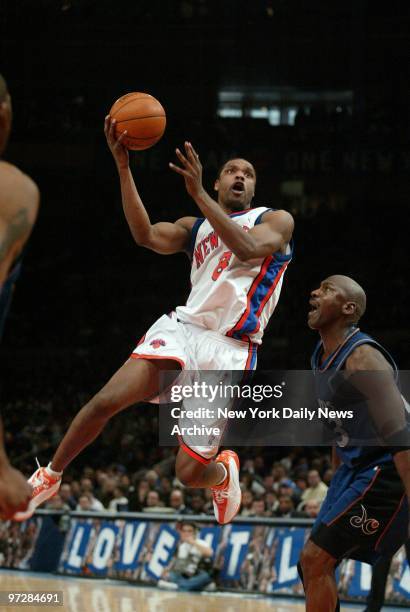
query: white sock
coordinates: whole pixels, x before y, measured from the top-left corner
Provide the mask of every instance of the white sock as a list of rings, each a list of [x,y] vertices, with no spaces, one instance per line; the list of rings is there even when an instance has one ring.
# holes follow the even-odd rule
[[[223,468],[224,472],[224,474],[220,481],[215,484],[218,485],[219,485],[223,483],[226,478],[227,478],[228,474],[226,467],[222,462],[219,462],[219,465]]]
[[[51,469],[51,461],[46,468],[46,471],[48,475],[55,479],[56,479],[60,478],[63,472],[57,472]]]

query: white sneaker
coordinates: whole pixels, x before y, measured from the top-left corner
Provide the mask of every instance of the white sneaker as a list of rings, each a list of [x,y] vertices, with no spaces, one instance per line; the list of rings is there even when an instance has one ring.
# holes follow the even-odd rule
[[[12,520],[20,522],[31,518],[38,506],[55,495],[59,489],[61,484],[61,476],[56,479],[48,474],[47,469],[43,467],[39,467],[28,480],[28,483],[33,487],[32,495],[27,508],[25,511],[15,513],[12,518]]]
[[[215,582],[211,582],[202,590],[207,591],[216,591],[216,584]]]
[[[176,583],[164,580],[159,580],[157,584],[158,587],[161,588],[168,590],[178,590],[178,586]]]

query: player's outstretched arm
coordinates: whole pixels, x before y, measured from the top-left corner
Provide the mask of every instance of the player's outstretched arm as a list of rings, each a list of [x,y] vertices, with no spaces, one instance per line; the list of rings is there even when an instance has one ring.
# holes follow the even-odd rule
[[[216,232],[227,246],[242,262],[255,258],[265,257],[276,252],[283,251],[291,239],[294,227],[294,222],[292,216],[284,210],[272,211],[264,215],[263,222],[246,233],[225,213],[217,202],[211,198],[204,188],[202,182],[202,167],[198,155],[190,143],[185,142],[185,156],[178,148],[175,153],[182,164],[181,168],[170,162],[171,169],[184,177],[186,189]]]
[[[185,217],[178,220],[174,223],[163,222],[152,224],[146,209],[136,187],[129,165],[129,154],[127,148],[121,143],[128,132],[124,131],[119,138],[115,138],[115,121],[108,115],[105,119],[104,130],[108,145],[115,161],[119,175],[121,188],[122,202],[124,213],[132,235],[137,244],[161,254],[171,254],[188,250],[192,226],[195,221],[195,217]]]
[[[0,418],[0,518],[4,520],[8,519],[17,511],[21,511],[26,509],[31,496],[32,489],[21,473],[13,468],[10,464],[7,457],[4,446],[3,431],[3,425]]]

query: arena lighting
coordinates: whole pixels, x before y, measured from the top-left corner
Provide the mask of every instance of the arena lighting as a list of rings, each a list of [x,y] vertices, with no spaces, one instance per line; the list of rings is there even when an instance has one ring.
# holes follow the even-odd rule
[[[343,108],[351,110],[354,93],[350,90],[336,90],[314,91],[289,87],[253,87],[240,84],[236,85],[232,84],[221,88],[218,93],[218,104],[217,115],[222,118],[239,118],[246,117],[256,119],[265,119],[272,125],[294,125],[297,112],[302,109],[308,114],[312,105],[321,104],[335,107],[337,112],[342,112]]]

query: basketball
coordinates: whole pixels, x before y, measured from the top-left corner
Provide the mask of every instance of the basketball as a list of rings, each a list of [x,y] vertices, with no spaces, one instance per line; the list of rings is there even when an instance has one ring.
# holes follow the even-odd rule
[[[133,92],[120,97],[113,105],[109,113],[112,119],[116,119],[115,134],[117,139],[126,129],[127,133],[122,142],[127,148],[133,150],[143,150],[151,147],[160,140],[164,132],[166,124],[166,117],[164,109],[158,100],[149,94],[140,92]]]

